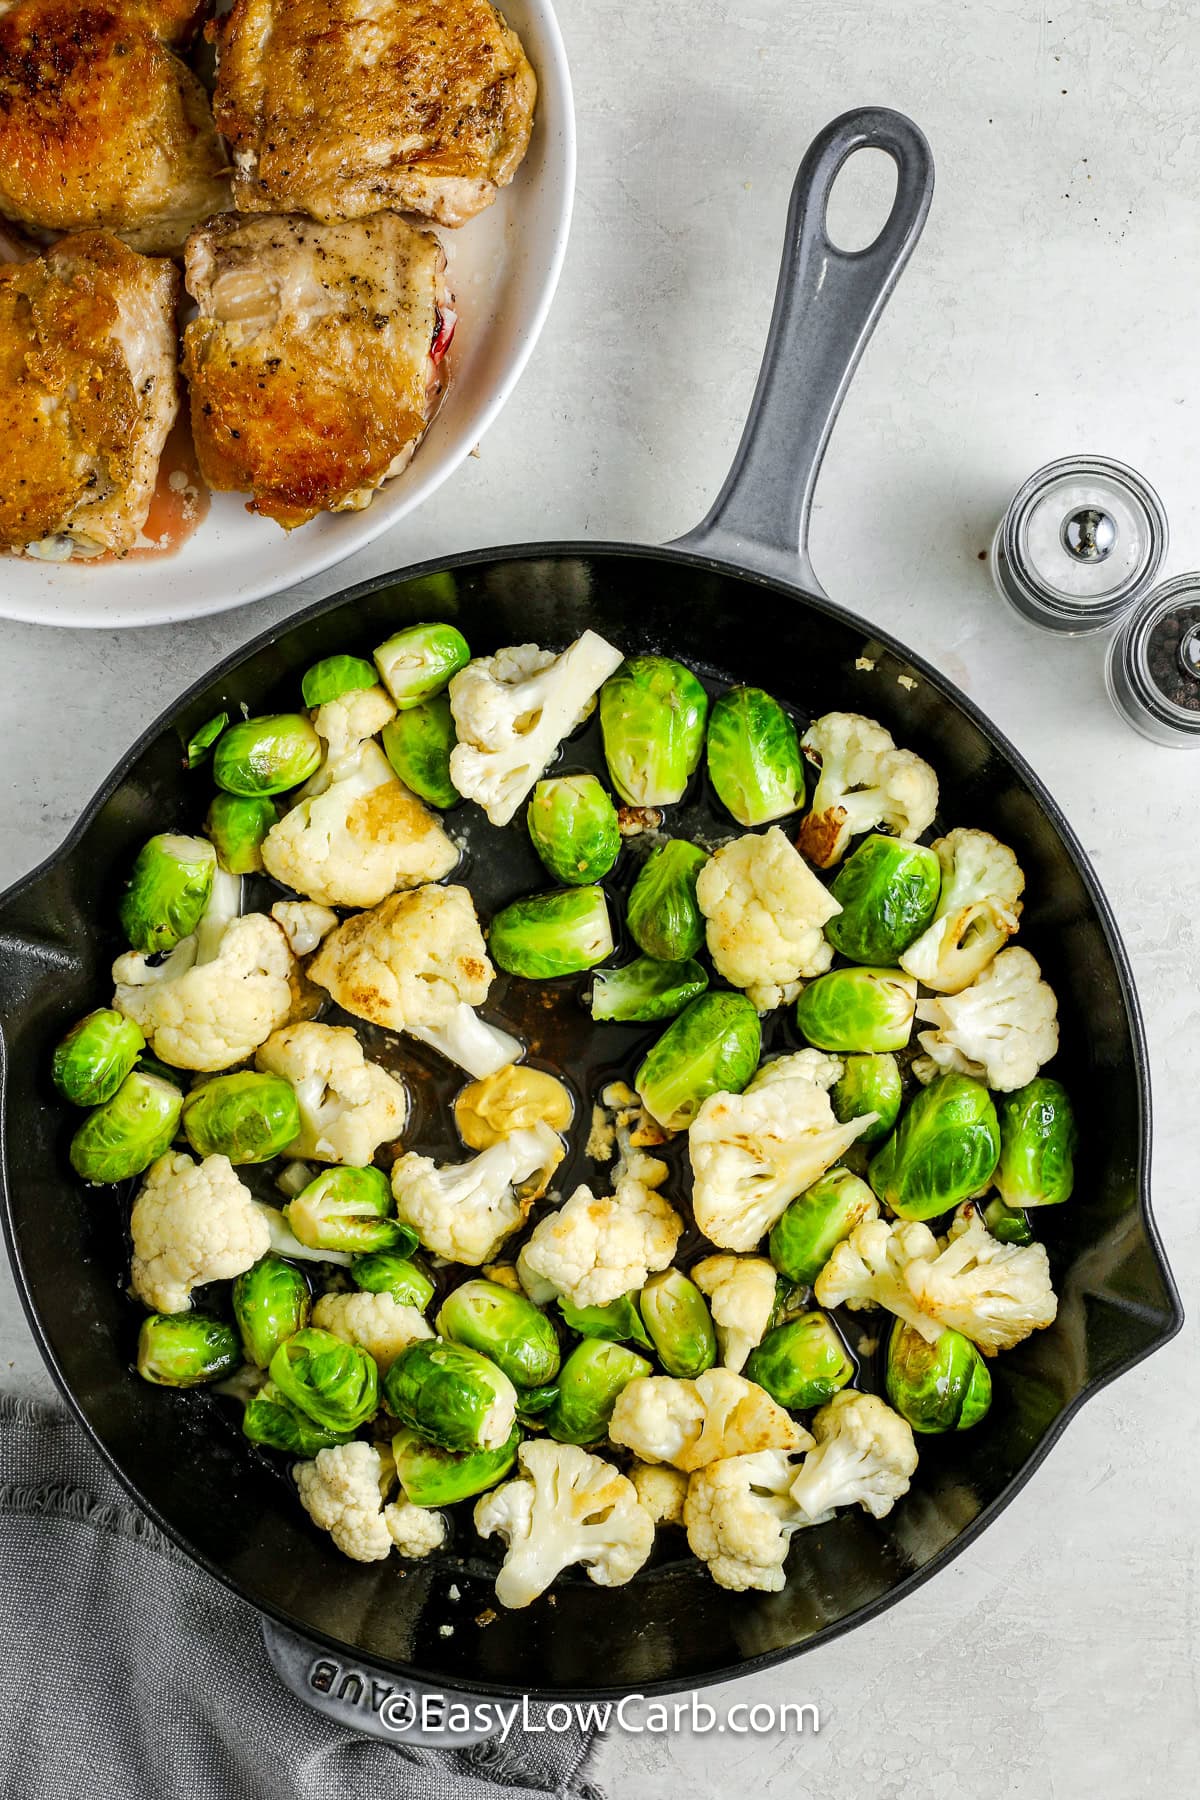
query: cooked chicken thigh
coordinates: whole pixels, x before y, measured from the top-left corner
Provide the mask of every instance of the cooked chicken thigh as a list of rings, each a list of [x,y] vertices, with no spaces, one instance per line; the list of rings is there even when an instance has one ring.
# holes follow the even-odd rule
[[[218,124],[233,148],[236,168],[234,203],[242,211],[304,211],[319,219],[359,217],[388,207],[417,212],[448,226],[460,225],[490,204],[515,173],[528,147],[537,84],[519,40],[489,0],[236,0],[232,12],[208,28],[220,48],[214,105]]]
[[[454,324],[443,280],[445,255],[433,234],[409,226],[393,213],[353,221],[326,225],[295,217],[221,216],[192,234],[186,249],[186,285],[200,309],[184,335],[184,367],[189,382],[192,428],[202,471],[212,489],[251,491],[251,508],[291,529],[322,510],[362,509],[381,483],[404,468],[425,430],[443,386],[440,364]]]
[[[134,543],[150,508],[161,451],[177,410],[176,317],[179,277],[172,263],[138,255],[108,233],[92,232],[62,238],[39,259],[0,266],[0,545],[58,558],[74,553],[124,552]]]
[[[93,226],[110,229],[134,247],[151,252],[177,251],[193,225],[229,203],[227,157],[215,130],[207,93],[197,77],[163,44],[149,20],[150,0],[81,0],[0,0],[0,214],[20,223],[61,232]],[[178,27],[184,10],[176,4],[161,9],[164,20]]]

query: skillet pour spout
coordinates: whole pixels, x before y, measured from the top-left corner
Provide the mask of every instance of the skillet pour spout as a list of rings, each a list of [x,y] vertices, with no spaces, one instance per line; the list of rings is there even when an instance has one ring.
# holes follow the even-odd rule
[[[823,597],[807,556],[807,507],[828,428],[861,348],[920,230],[933,184],[928,146],[909,120],[874,107],[838,119],[816,141],[797,179],[771,345],[739,460],[709,519],[678,548],[562,543],[477,552],[369,582],[311,608],[231,657],[152,725],[114,771],[59,852],[0,900],[0,1025],[3,1035],[2,1164],[5,1232],[24,1303],[44,1358],[65,1396],[138,1503],[180,1546],[270,1619],[324,1648],[333,1659],[460,1691],[551,1696],[668,1691],[754,1671],[864,1622],[940,1568],[1012,1500],[1088,1395],[1167,1341],[1183,1319],[1149,1208],[1150,1103],[1144,1035],[1127,960],[1109,906],[1074,834],[1036,775],[972,702],[891,636]],[[882,1522],[857,1511],[793,1537],[786,1589],[777,1594],[729,1594],[664,1536],[655,1558],[627,1588],[603,1589],[577,1574],[528,1613],[492,1616],[494,1559],[464,1528],[446,1553],[413,1566],[349,1564],[308,1524],[281,1465],[245,1444],[231,1403],[204,1392],[181,1395],[139,1381],[130,1369],[139,1313],[125,1297],[124,1197],[81,1188],[65,1159],[71,1121],[49,1084],[50,1049],[71,1021],[107,997],[107,968],[121,947],[115,913],[121,876],[153,831],[196,828],[205,803],[180,746],[216,710],[293,708],[303,669],[337,650],[365,654],[402,625],[434,617],[454,620],[477,654],[528,640],[559,647],[590,626],[630,653],[668,650],[685,657],[708,682],[761,684],[807,719],[830,709],[867,712],[938,769],[945,823],[979,825],[1013,846],[1028,877],[1021,935],[1059,996],[1062,1043],[1056,1069],[1076,1099],[1082,1135],[1075,1197],[1038,1218],[1061,1302],[1056,1324],[991,1364],[996,1393],[987,1428],[924,1440],[915,1487]],[[848,257],[828,243],[823,224],[828,191],[847,156],[864,144],[888,150],[900,168],[895,208],[874,246]],[[487,851],[462,810],[471,884],[484,914],[538,883],[531,850],[512,832],[508,851]],[[571,1037],[568,1074],[583,1097],[637,1049],[638,1028],[608,1026]],[[572,760],[600,766],[597,735],[571,744]],[[561,1173],[564,1190],[587,1173],[579,1150]]]

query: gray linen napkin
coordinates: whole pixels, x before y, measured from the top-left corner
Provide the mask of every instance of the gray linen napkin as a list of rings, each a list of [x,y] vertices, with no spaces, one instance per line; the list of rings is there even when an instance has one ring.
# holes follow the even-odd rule
[[[310,1710],[277,1680],[262,1649],[256,1613],[186,1558],[133,1506],[67,1411],[0,1394],[0,1796],[8,1800],[213,1800],[484,1800],[496,1783],[518,1793],[604,1800],[584,1774],[595,1736],[578,1728],[455,1751],[433,1751],[367,1738]]]

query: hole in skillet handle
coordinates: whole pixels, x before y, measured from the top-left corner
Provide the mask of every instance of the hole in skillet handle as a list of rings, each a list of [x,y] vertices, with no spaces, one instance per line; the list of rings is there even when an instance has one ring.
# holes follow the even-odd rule
[[[824,233],[835,250],[847,255],[858,255],[873,249],[892,215],[898,186],[898,168],[893,156],[881,149],[865,146],[851,153],[837,175],[827,197],[824,218]]]

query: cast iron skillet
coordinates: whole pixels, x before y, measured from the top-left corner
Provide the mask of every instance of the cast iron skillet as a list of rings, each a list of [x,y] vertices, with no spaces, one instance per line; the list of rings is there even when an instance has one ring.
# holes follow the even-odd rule
[[[237,654],[158,721],[122,761],[59,853],[0,901],[0,1012],[4,1043],[3,1166],[9,1245],[32,1326],[55,1380],[137,1502],[191,1555],[267,1616],[332,1652],[322,1667],[369,1662],[393,1674],[475,1692],[587,1693],[667,1690],[749,1672],[835,1635],[897,1600],[958,1552],[1016,1493],[1085,1398],[1174,1335],[1183,1317],[1148,1206],[1150,1123],[1145,1044],[1129,968],[1110,911],[1076,838],[1035,775],[974,705],[895,640],[826,600],[810,567],[806,538],[810,499],[826,437],[859,353],[920,231],[932,192],[932,165],[923,135],[899,114],[871,108],[839,118],[812,145],[796,180],[771,334],[750,420],[731,475],[704,525],[667,550],[577,542],[481,552],[374,581],[321,604]],[[393,628],[435,614],[455,618],[477,652],[523,640],[559,647],[591,625],[629,652],[664,649],[684,656],[717,680],[762,684],[807,717],[836,707],[875,715],[938,769],[946,820],[988,828],[1017,849],[1029,881],[1020,941],[1038,956],[1061,1001],[1061,1072],[1082,1110],[1083,1144],[1075,1199],[1039,1217],[1062,1302],[1057,1323],[993,1365],[997,1401],[984,1428],[924,1443],[917,1486],[883,1523],[857,1511],[794,1538],[785,1592],[733,1596],[672,1550],[626,1587],[606,1591],[577,1576],[528,1612],[475,1623],[493,1596],[479,1547],[412,1567],[348,1564],[306,1520],[277,1464],[244,1444],[230,1402],[152,1388],[129,1372],[136,1320],[122,1291],[124,1197],[81,1190],[64,1157],[70,1121],[47,1081],[50,1048],[67,1023],[98,1001],[116,950],[115,897],[136,845],[156,829],[194,828],[204,801],[181,767],[180,742],[220,706],[295,707],[301,670],[332,650],[367,650]],[[577,1004],[551,992],[545,1009],[498,982],[489,1011],[531,1039],[532,1055],[564,1060],[582,1093],[641,1041],[636,1028],[585,1029]],[[863,146],[886,150],[898,168],[895,207],[873,246],[852,255],[834,248],[824,231],[827,194],[846,157]],[[516,832],[502,857],[465,808],[469,880],[483,911],[538,884],[540,871]],[[430,1056],[420,1088],[415,1145],[448,1154],[445,1075]],[[591,755],[587,736],[567,751],[573,761]]]

